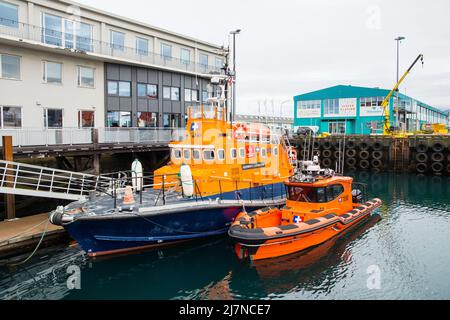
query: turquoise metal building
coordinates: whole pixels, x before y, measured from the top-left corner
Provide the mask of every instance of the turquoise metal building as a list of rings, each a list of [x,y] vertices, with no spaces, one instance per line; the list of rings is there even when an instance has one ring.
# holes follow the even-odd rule
[[[294,126],[318,127],[320,133],[327,132],[334,134],[370,134],[383,133],[383,112],[381,104],[390,91],[386,89],[338,85],[299,95],[294,97]],[[391,125],[413,132],[421,129],[423,124],[444,123],[449,126],[449,113],[436,108],[403,94],[399,93],[398,114],[394,111],[395,97],[391,97],[389,105]]]

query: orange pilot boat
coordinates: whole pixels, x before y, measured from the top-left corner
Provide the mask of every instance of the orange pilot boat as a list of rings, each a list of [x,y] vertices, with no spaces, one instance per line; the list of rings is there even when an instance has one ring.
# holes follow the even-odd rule
[[[320,244],[343,233],[343,231],[354,225],[367,220],[383,202],[379,199],[373,199],[367,202],[365,185],[353,182],[353,178],[337,174],[333,170],[320,168],[317,155],[313,161],[303,161],[297,174],[285,182],[287,193],[286,205],[281,208],[270,208],[259,209],[252,212],[242,212],[237,216],[228,233],[235,242],[235,251],[240,259],[258,260],[277,257],[300,251]]]

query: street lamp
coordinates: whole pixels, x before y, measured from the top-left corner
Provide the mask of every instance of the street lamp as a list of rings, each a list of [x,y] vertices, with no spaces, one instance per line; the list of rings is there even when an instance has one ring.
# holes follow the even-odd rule
[[[234,120],[236,109],[236,44],[236,35],[241,33],[241,29],[236,29],[238,30],[231,31],[230,33],[233,37],[233,84],[232,89],[233,93],[232,104],[232,113],[231,122],[234,122]]]
[[[396,79],[398,84],[399,78],[399,46],[402,40],[405,40],[406,38],[402,36],[398,36],[398,37],[394,39],[397,43],[397,74]],[[396,96],[396,103],[395,107],[396,115],[398,126],[400,126],[399,109],[399,93],[398,95],[399,90],[397,87]]]

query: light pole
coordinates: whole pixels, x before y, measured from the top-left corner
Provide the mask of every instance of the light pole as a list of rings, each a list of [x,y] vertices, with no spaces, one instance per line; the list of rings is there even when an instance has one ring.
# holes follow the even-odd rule
[[[405,37],[401,36],[398,37],[394,39],[397,43],[397,69],[396,78],[398,84],[399,78],[399,49],[401,41],[406,39]],[[395,107],[397,122],[399,127],[400,127],[399,108],[399,93],[398,95],[399,89],[397,89],[396,94],[396,100]]]
[[[233,93],[232,108],[232,113],[231,122],[234,122],[235,115],[236,109],[236,35],[241,33],[241,29],[236,29],[238,30],[231,31],[230,33],[233,37],[233,84],[232,89]]]

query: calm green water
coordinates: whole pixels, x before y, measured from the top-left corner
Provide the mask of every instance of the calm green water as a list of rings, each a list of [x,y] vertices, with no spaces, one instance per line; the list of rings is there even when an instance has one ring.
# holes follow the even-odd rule
[[[14,269],[0,268],[0,298],[7,299],[239,299],[450,299],[450,177],[421,177],[409,175],[358,173],[355,178],[359,181],[368,183],[371,196],[380,198],[385,202],[380,211],[381,219],[375,218],[338,239],[324,244],[306,252],[264,262],[254,266],[239,262],[235,257],[231,244],[226,237],[155,251],[94,261],[89,259],[77,248],[53,248],[42,252],[25,265]],[[81,271],[81,290],[68,290],[67,285],[67,268],[72,265],[79,266]],[[379,270],[379,289],[368,289],[367,281],[372,270]]]

